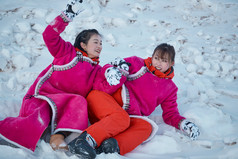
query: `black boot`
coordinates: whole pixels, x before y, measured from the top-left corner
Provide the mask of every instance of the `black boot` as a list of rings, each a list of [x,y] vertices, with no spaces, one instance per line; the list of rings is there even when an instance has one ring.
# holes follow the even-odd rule
[[[74,154],[80,158],[87,159],[95,159],[96,157],[96,153],[95,149],[91,146],[89,144],[86,138],[88,134],[87,133],[86,131],[84,132],[79,136],[72,141],[68,144],[69,151],[73,154]]]
[[[103,153],[107,154],[108,153],[113,153],[117,152],[118,154],[120,153],[119,146],[117,140],[113,138],[109,138],[109,139],[104,140],[98,148],[96,149],[96,153],[98,154]]]

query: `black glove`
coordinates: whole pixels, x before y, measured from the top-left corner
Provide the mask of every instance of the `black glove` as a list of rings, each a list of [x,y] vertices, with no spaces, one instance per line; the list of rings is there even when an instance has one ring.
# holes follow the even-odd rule
[[[193,123],[185,119],[185,120],[182,121],[180,126],[180,130],[182,130],[186,135],[190,137],[191,140],[196,140],[197,138],[200,134],[199,128]]]
[[[65,22],[69,22],[73,21],[73,18],[78,15],[78,14],[84,10],[82,7],[82,5],[74,5],[77,3],[81,3],[84,1],[82,0],[70,0],[67,4],[66,9],[67,10],[65,10],[61,13],[61,17],[63,18]]]
[[[131,64],[125,61],[123,58],[118,57],[114,59],[115,60],[109,63],[117,67],[126,71],[129,71],[129,67]]]

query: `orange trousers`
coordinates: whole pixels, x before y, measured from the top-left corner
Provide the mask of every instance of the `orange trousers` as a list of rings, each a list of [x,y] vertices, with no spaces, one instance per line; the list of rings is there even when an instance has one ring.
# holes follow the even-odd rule
[[[100,146],[101,142],[106,139],[111,137],[115,138],[118,142],[120,150],[120,154],[123,155],[133,150],[134,149],[149,137],[152,131],[152,127],[150,123],[142,119],[138,118],[130,118],[127,112],[124,110],[122,108],[121,90],[119,89],[115,94],[111,96],[106,93],[96,90],[91,91],[87,97],[88,104],[89,120],[92,125],[88,127],[85,131],[93,137],[97,143],[98,146]]]

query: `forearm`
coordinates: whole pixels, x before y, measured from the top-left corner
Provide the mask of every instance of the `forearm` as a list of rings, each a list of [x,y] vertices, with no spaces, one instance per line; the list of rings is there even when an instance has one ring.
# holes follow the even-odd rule
[[[43,38],[46,45],[49,51],[52,55],[52,56],[56,57],[61,56],[63,56],[59,54],[66,52],[65,51],[66,49],[68,44],[60,37],[60,33],[62,33],[65,29],[68,24],[68,23],[63,21],[63,19],[59,16],[58,16],[48,25],[43,33]]]
[[[127,78],[127,74],[122,73],[122,76],[120,80],[119,84],[115,85],[110,85],[105,77],[105,73],[107,69],[112,67],[112,65],[108,64],[106,65],[100,70],[99,70],[95,79],[93,89],[99,90],[105,92],[109,94],[112,94],[119,89],[126,80]]]

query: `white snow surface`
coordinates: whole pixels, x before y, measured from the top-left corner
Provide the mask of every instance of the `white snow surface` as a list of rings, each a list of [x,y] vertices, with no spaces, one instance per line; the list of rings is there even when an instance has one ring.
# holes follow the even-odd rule
[[[204,159],[238,159],[238,49],[238,0],[232,0],[129,0],[124,1],[104,0],[85,0],[84,6],[85,10],[73,20],[61,35],[65,40],[73,43],[77,34],[84,29],[95,28],[103,35],[103,48],[100,59],[100,64],[104,65],[119,56],[123,58],[135,55],[144,58],[150,56],[157,45],[161,43],[168,43],[174,46],[176,51],[174,82],[178,85],[178,107],[181,114],[195,123],[200,128],[201,134],[197,141],[192,141],[179,131],[163,122],[161,115],[162,110],[159,106],[150,117],[158,124],[159,130],[156,135],[151,141],[139,146],[134,150],[122,157],[116,154],[99,154],[96,159],[119,159],[123,158],[132,159]],[[14,117],[18,115],[24,95],[37,76],[53,60],[42,39],[42,33],[48,24],[65,8],[67,1],[49,0],[24,0],[12,1],[0,0],[0,121],[9,116]],[[77,159],[76,155],[69,157],[62,152],[54,152],[48,143],[40,141],[36,150],[33,154],[20,149],[13,148],[6,146],[0,146],[0,159],[6,159],[12,158],[25,159]]]

